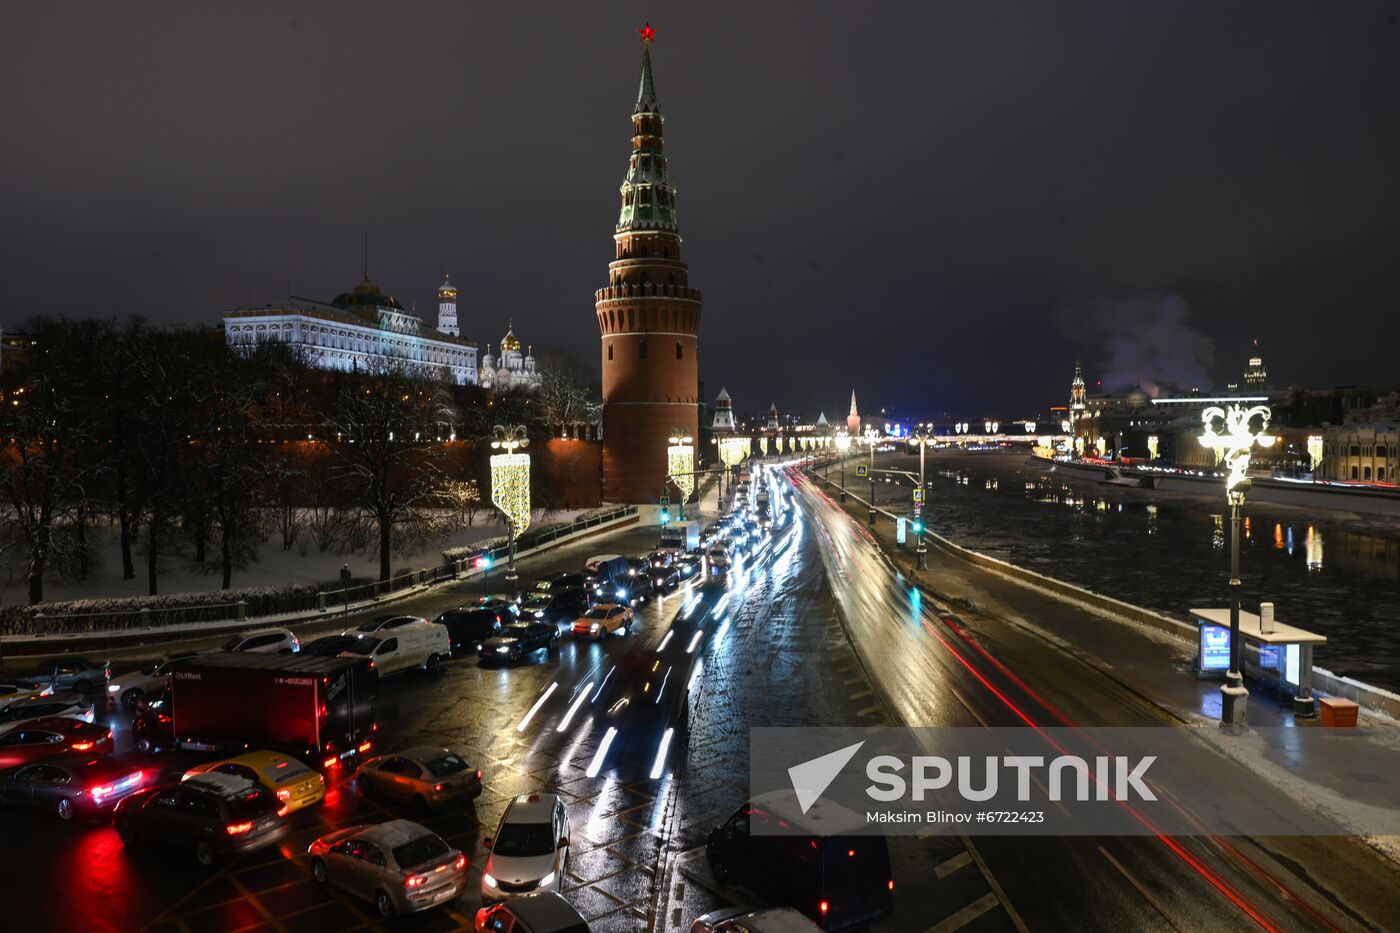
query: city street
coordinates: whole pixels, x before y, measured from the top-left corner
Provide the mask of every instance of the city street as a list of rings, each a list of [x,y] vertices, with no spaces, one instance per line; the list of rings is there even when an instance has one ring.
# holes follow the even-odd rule
[[[430,815],[423,821],[470,857],[471,883],[450,909],[390,922],[380,921],[368,905],[320,888],[310,877],[305,851],[312,840],[336,827],[403,816],[345,783],[335,785],[324,804],[294,815],[295,833],[275,849],[205,870],[181,853],[125,850],[111,828],[10,811],[4,816],[10,850],[26,854],[9,872],[27,890],[65,890],[70,897],[18,902],[10,913],[18,925],[72,929],[207,930],[445,929],[468,924],[478,902],[482,846],[511,796],[548,787],[565,795],[573,829],[565,895],[600,930],[685,930],[693,917],[716,906],[752,900],[741,885],[722,889],[711,877],[704,854],[705,835],[741,803],[748,765],[748,729],[757,726],[890,724],[984,726],[1158,722],[1152,709],[1117,684],[1014,628],[960,621],[923,599],[888,565],[863,528],[818,490],[797,476],[793,506],[726,585],[686,586],[641,608],[631,633],[598,642],[562,641],[555,657],[539,653],[515,668],[458,659],[436,674],[412,671],[380,683],[376,745],[381,752],[428,742],[450,745],[484,772],[485,791],[474,807]],[[1231,916],[1271,929],[1347,929],[1376,924],[1396,877],[1391,867],[1361,858],[1350,840],[1322,840],[1329,855],[1372,875],[1377,888],[1353,887],[1350,904],[1334,902],[1250,840],[982,838],[890,838],[896,888],[894,917],[878,929],[1199,929]],[[630,651],[677,657],[687,637],[703,666],[692,693],[688,747],[674,747],[659,780],[649,779],[652,747],[641,750],[639,768],[611,753],[594,778],[587,775],[604,735],[602,717],[590,704]],[[644,553],[655,544],[655,527],[631,529],[522,561],[522,580],[579,566],[593,552]],[[501,591],[499,577],[455,586],[394,607],[430,616],[477,593]],[[169,779],[206,757],[183,751],[151,761]],[[122,755],[132,756],[123,715],[111,714]]]

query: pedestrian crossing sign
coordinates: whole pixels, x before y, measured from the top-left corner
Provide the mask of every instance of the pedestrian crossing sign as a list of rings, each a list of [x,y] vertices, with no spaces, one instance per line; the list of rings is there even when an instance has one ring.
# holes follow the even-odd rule
[[[913,490],[913,501],[920,504],[923,500],[923,490],[917,488]]]
[[[859,477],[864,477],[868,476],[868,465],[857,465],[856,470],[856,475]]]
[[[670,505],[670,497],[667,495],[661,495],[659,501],[659,505],[663,507]]]

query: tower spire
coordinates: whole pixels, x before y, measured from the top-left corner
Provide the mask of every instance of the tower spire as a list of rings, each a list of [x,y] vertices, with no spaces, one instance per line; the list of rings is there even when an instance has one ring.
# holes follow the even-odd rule
[[[638,30],[642,37],[643,54],[637,99],[633,114],[652,113],[659,113],[659,106],[655,92],[650,55],[650,49],[656,30],[648,23]]]

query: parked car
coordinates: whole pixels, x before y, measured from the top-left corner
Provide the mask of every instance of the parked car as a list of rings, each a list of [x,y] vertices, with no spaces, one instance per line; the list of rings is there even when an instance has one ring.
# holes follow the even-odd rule
[[[300,648],[299,640],[291,631],[284,628],[265,628],[236,634],[222,645],[221,650],[228,652],[274,653],[296,653]]]
[[[110,661],[65,657],[45,661],[38,664],[27,674],[15,680],[18,686],[30,689],[49,687],[56,691],[76,691],[86,693],[104,690],[111,673]]]
[[[66,821],[78,816],[99,816],[140,788],[144,779],[143,771],[109,757],[84,754],[69,754],[0,771],[0,800],[7,805],[47,811]]]
[[[64,717],[43,717],[29,720],[0,734],[0,768],[14,767],[68,753],[85,754],[92,756],[109,754],[113,747],[111,730],[104,726],[92,724],[83,720]]]
[[[381,755],[364,762],[354,777],[361,792],[412,804],[421,810],[466,802],[476,799],[482,792],[482,772],[472,767],[462,756],[448,748],[440,746],[419,746],[400,752]]]
[[[536,592],[529,594],[519,609],[520,618],[528,620],[550,622],[570,622],[588,608],[588,600],[584,591],[580,588],[555,593],[543,592]]]
[[[64,692],[47,695],[27,696],[0,702],[0,730],[7,730],[20,724],[45,717],[62,717],[83,720],[89,723],[94,722],[95,718],[92,701],[79,693]]]
[[[479,651],[481,659],[493,659],[519,661],[526,655],[542,649],[552,652],[560,637],[560,629],[552,623],[530,622],[520,622],[504,628],[500,634],[486,640]]]
[[[119,801],[113,815],[113,826],[124,845],[130,847],[149,843],[191,850],[198,864],[209,867],[221,857],[260,849],[280,842],[291,829],[285,817],[289,809],[269,790],[246,778],[222,773],[200,774],[179,783],[141,790]]]
[[[479,652],[482,642],[499,633],[503,626],[516,617],[506,608],[480,608],[470,605],[464,607],[448,610],[440,614],[434,621],[447,629],[451,651]]]
[[[483,842],[490,853],[483,868],[482,885],[482,902],[487,904],[520,895],[544,891],[560,892],[567,867],[569,846],[569,822],[566,808],[557,794],[540,792],[513,798],[502,817],[494,837]]]
[[[590,929],[585,919],[565,900],[555,892],[544,892],[519,897],[509,901],[479,909],[475,918],[474,929],[479,933],[590,933]]]
[[[354,895],[374,903],[381,917],[416,912],[453,901],[466,887],[466,857],[427,828],[407,820],[395,820],[384,823],[338,830],[316,840],[309,848],[313,878],[321,884],[332,884]]]
[[[888,850],[884,837],[853,835],[865,825],[861,815],[828,801],[819,801],[804,812],[791,793],[772,793],[743,804],[707,838],[707,854],[713,875],[722,886],[735,879],[767,901],[793,905],[825,931],[861,930],[893,914],[893,883]],[[821,827],[807,835],[794,834],[806,827]]]
[[[45,696],[50,695],[55,691],[51,684],[34,687],[15,683],[0,683],[0,702],[16,699],[21,699],[31,696]]]
[[[213,773],[234,775],[254,782],[268,789],[292,812],[319,802],[325,797],[325,781],[323,776],[295,758],[276,751],[253,751],[229,759],[197,765],[186,771],[182,779],[186,781],[200,774]]]
[[[142,698],[151,693],[157,693],[164,688],[168,680],[170,663],[175,660],[193,656],[191,652],[171,656],[156,663],[122,675],[111,680],[107,687],[108,697],[117,700],[127,709],[135,709]]]
[[[628,607],[615,604],[599,604],[590,609],[574,621],[572,628],[573,635],[577,638],[587,638],[602,639],[614,634],[626,634],[633,621],[633,611]]]
[[[538,579],[528,588],[530,593],[546,593],[555,594],[572,590],[583,590],[585,586],[585,575],[581,573],[574,573],[567,572],[549,575]]]
[[[132,724],[133,741],[137,750],[144,755],[173,748],[175,741],[170,688],[166,687],[159,693],[147,696],[138,702],[136,715]]]
[[[430,622],[419,620],[413,624],[389,629],[373,634],[346,635],[354,640],[339,651],[339,656],[369,658],[381,677],[416,668],[432,671],[438,670],[443,660],[451,656],[450,638],[446,627]]]
[[[345,630],[342,634],[349,635],[374,633],[420,622],[428,621],[418,616],[397,614],[383,614],[375,617],[369,621]]]
[[[713,911],[695,919],[692,923],[689,933],[817,933],[821,928],[792,907],[783,907],[753,910],[732,907]]]

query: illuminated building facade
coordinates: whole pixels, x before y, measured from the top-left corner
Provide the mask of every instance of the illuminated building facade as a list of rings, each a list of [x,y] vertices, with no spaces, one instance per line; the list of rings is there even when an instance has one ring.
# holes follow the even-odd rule
[[[440,372],[445,380],[457,384],[477,383],[477,344],[459,336],[425,330],[422,320],[376,286],[367,274],[359,285],[328,303],[292,296],[277,305],[237,308],[225,313],[223,320],[226,342],[231,346],[280,341],[300,349],[311,365],[327,370],[374,372],[393,362]]]
[[[514,334],[512,323],[500,344],[500,355],[492,354],[490,344],[482,358],[478,377],[479,385],[488,389],[537,388],[541,379],[536,369],[536,362],[530,347],[521,353],[521,344]]]

